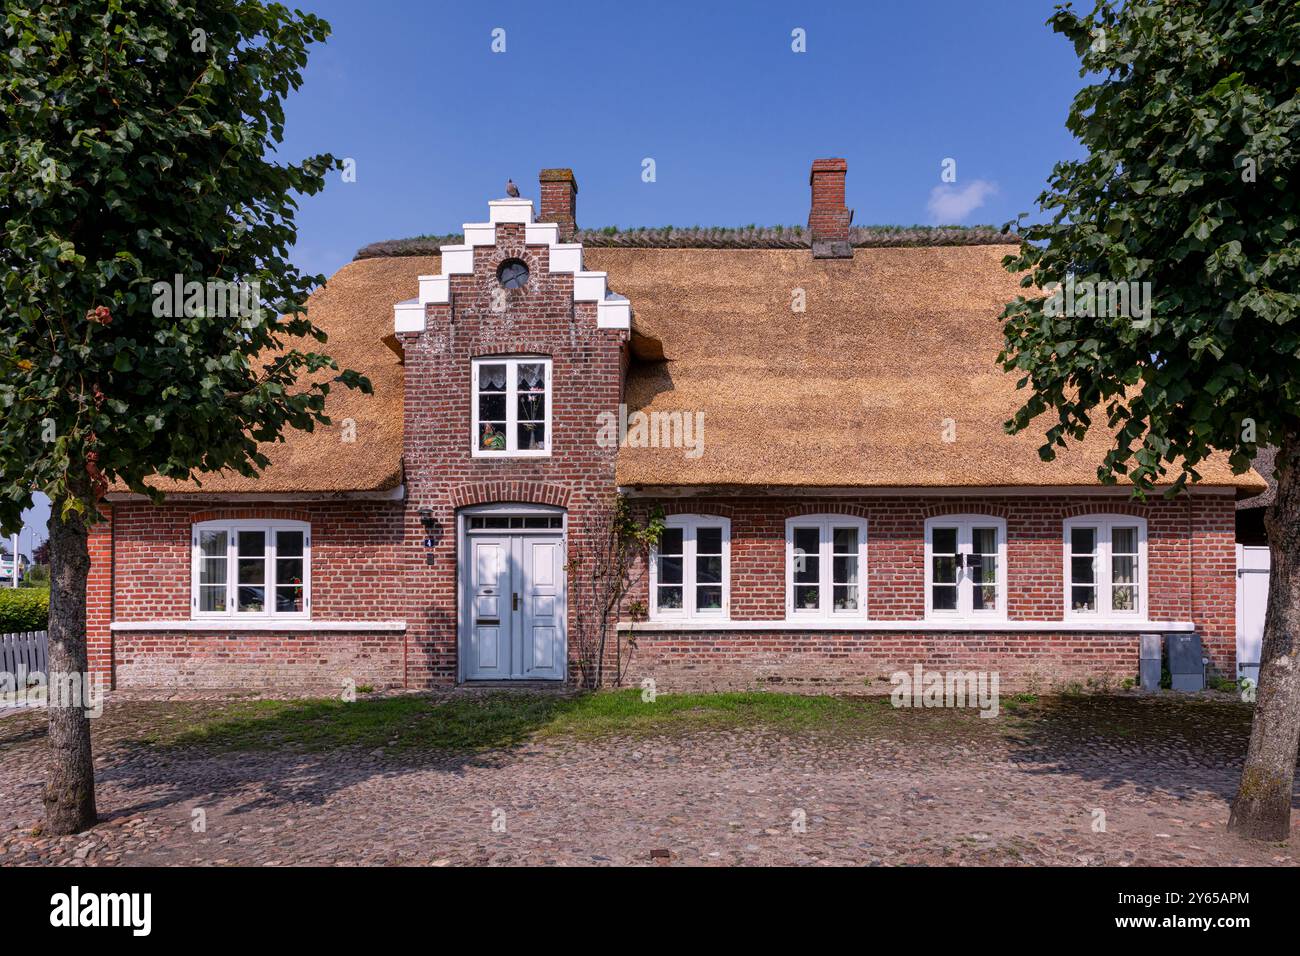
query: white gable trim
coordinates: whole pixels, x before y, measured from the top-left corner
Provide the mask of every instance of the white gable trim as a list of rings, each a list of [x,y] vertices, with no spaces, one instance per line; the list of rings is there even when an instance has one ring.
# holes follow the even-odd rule
[[[533,200],[521,198],[509,198],[489,201],[489,220],[493,225],[500,223],[527,224],[533,222]]]
[[[534,208],[532,199],[490,200],[488,223],[463,223],[464,243],[441,245],[441,274],[419,276],[418,297],[394,304],[394,332],[423,332],[426,326],[425,306],[429,304],[447,304],[450,300],[450,276],[473,274],[474,248],[481,246],[494,246],[496,242],[496,225],[505,223],[525,225],[525,243],[529,245],[547,245],[549,249],[549,272],[554,273],[570,273],[574,276],[574,301],[597,303],[597,327],[624,330],[631,328],[631,304],[627,298],[609,291],[606,272],[583,270],[583,248],[581,243],[560,243],[558,223],[533,223]]]

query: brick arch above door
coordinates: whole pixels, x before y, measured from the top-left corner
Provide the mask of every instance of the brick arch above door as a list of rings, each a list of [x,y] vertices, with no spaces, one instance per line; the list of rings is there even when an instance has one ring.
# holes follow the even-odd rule
[[[540,482],[518,481],[489,481],[460,485],[451,489],[450,497],[453,507],[460,508],[481,504],[510,503],[548,505],[567,508],[571,492],[563,486]]]

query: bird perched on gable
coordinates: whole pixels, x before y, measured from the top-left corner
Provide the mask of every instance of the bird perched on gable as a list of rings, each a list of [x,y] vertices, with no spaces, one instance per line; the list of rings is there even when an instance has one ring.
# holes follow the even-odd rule
[[[512,198],[518,198],[520,194],[518,186],[510,179],[508,179],[506,186],[507,195]]]

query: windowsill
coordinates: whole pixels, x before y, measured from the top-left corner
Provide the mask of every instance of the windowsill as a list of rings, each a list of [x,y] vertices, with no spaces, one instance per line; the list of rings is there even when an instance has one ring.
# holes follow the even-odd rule
[[[1109,623],[1122,624],[1126,621],[1141,621],[1146,619],[1132,615],[1088,615],[1066,614],[1063,619],[1065,623],[1087,627],[1086,626],[1094,621]]]
[[[999,620],[932,620],[910,621],[888,620],[874,621],[858,619],[844,620],[779,619],[775,620],[715,620],[619,622],[619,631],[634,630],[644,632],[735,631],[912,631],[953,632],[980,631],[1024,632],[1188,632],[1196,630],[1193,622],[1166,622],[1143,620],[1063,620],[1049,621]]]
[[[675,625],[700,625],[725,624],[729,619],[719,615],[688,615],[666,614],[656,618],[656,623],[661,623]]]
[[[544,451],[481,451],[474,449],[471,456],[480,459],[507,459],[530,458],[543,458],[550,457],[552,453],[548,450]]]
[[[786,620],[792,622],[823,623],[831,623],[840,622],[848,624],[862,624],[869,623],[868,619],[861,614],[844,612],[828,614],[819,612],[793,613],[787,612]]]
[[[372,620],[330,620],[316,621],[305,619],[290,619],[278,620],[262,618],[254,620],[214,619],[198,619],[167,621],[116,621],[111,623],[110,628],[115,631],[179,631],[202,632],[249,632],[253,631],[272,632],[360,632],[405,631],[407,622],[399,620],[376,621]]]
[[[939,625],[973,625],[977,626],[1006,624],[1009,620],[1004,613],[966,616],[931,612],[927,612],[924,622]]]

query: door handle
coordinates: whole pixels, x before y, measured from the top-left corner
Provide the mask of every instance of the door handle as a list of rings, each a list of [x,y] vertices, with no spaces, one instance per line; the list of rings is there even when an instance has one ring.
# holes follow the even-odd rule
[[[517,611],[519,605],[518,596],[519,598],[517,591],[512,594],[512,610]]]

